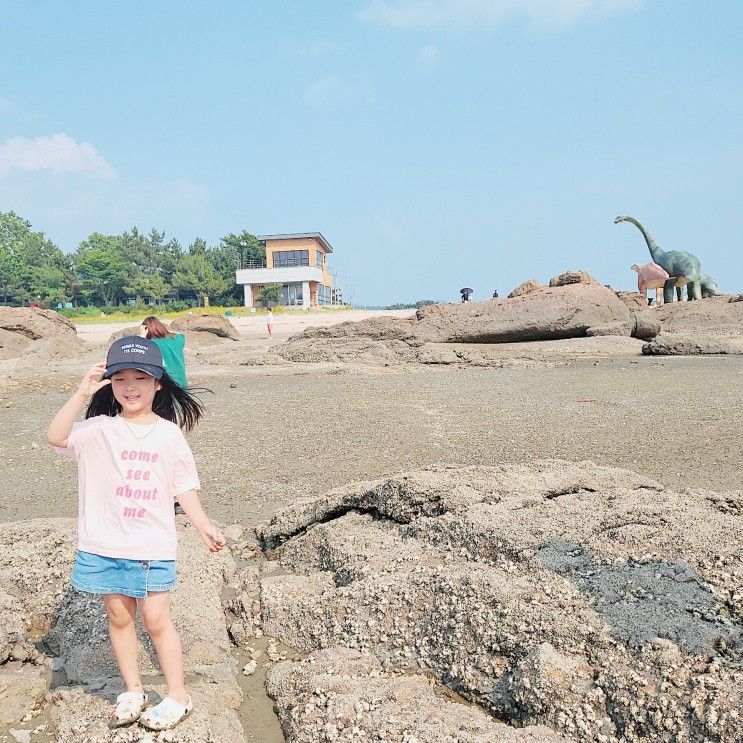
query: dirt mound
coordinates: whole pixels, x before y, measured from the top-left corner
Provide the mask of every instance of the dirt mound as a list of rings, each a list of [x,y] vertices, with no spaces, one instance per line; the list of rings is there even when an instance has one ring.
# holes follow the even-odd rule
[[[241,336],[234,326],[224,317],[220,315],[203,314],[178,318],[171,323],[170,328],[173,331],[197,331],[214,334],[219,337],[234,340],[240,340]]]
[[[279,561],[282,574],[261,579],[263,630],[306,652],[339,645],[374,655],[386,672],[428,673],[498,718],[519,727],[540,724],[582,743],[655,740],[730,743],[738,736],[740,695],[743,691],[743,563],[741,557],[743,493],[672,492],[642,475],[585,462],[544,461],[528,465],[428,469],[386,480],[353,485],[295,504],[259,530],[260,539]],[[323,698],[345,710],[343,690],[351,685],[340,677],[337,691]],[[315,725],[314,712],[297,717]],[[326,675],[318,686],[323,694],[329,679]],[[304,698],[303,681],[293,687]]]

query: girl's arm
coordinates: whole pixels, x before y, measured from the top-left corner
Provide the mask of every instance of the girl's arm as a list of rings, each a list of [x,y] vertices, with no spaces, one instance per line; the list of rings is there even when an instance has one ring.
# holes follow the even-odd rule
[[[225,545],[225,537],[210,521],[203,509],[197,491],[191,490],[178,495],[177,500],[183,510],[199,533],[203,541],[210,552],[219,552]]]
[[[111,383],[110,379],[100,380],[106,368],[105,362],[100,362],[92,367],[86,374],[75,393],[63,406],[51,421],[47,431],[47,441],[55,447],[66,448],[68,444],[68,438],[73,425],[81,410],[93,394],[103,387]]]

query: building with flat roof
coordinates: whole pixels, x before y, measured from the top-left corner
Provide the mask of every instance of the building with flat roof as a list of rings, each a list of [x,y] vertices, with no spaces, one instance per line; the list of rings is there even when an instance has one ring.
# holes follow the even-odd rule
[[[266,261],[245,261],[236,271],[236,283],[243,285],[245,307],[254,307],[258,302],[258,296],[263,285],[277,283],[282,285],[279,305],[309,307],[331,305],[333,300],[333,284],[328,265],[328,256],[332,251],[332,247],[320,232],[311,233],[281,234],[256,236],[266,247]]]

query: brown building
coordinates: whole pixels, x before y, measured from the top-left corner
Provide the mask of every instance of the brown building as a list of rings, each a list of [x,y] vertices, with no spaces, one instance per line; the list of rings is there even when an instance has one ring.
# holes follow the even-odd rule
[[[280,305],[309,307],[331,305],[333,295],[332,277],[328,265],[328,256],[333,249],[320,232],[310,233],[264,235],[257,237],[266,246],[266,259],[263,265],[247,263],[236,270],[236,283],[243,285],[245,307],[255,306],[261,287],[266,284],[277,283],[282,285]]]

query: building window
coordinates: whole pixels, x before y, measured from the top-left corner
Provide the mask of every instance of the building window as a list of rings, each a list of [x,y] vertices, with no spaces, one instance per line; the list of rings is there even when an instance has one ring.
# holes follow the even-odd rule
[[[300,306],[303,304],[302,291],[302,283],[291,283],[283,285],[281,295],[281,303],[285,306]]]
[[[272,253],[273,259],[273,268],[300,266],[309,266],[309,250],[291,250],[289,251],[275,251]]]
[[[331,287],[318,284],[317,289],[317,299],[318,305],[330,305],[332,302],[332,294]]]
[[[324,267],[323,266],[323,255],[322,251],[317,250],[319,251],[316,251],[316,265],[320,268]]]

